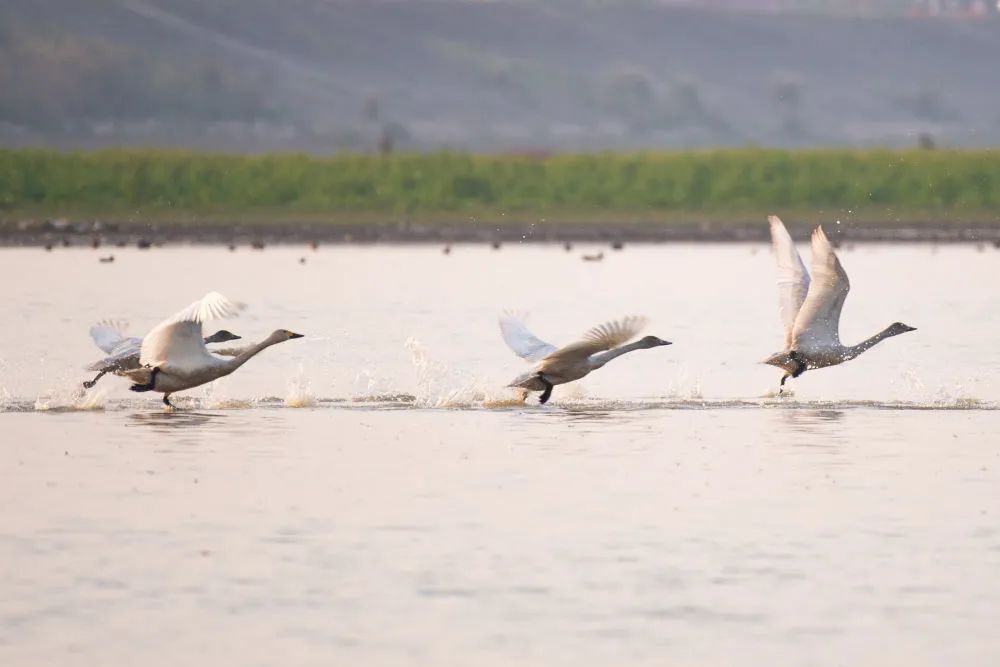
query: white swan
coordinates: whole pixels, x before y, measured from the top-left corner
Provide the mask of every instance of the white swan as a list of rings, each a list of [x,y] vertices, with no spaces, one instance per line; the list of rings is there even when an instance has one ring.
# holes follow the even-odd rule
[[[499,320],[502,336],[510,348],[519,356],[529,361],[538,363],[533,370],[514,379],[508,386],[534,391],[543,391],[539,402],[543,404],[550,398],[553,386],[578,380],[617,357],[630,351],[672,344],[655,336],[647,336],[630,344],[625,344],[639,333],[646,323],[645,317],[628,317],[620,321],[607,323],[594,328],[585,333],[581,340],[559,349],[537,338],[528,330],[522,317],[512,313],[504,313]]]
[[[839,319],[850,285],[848,278],[822,228],[818,227],[813,231],[811,239],[812,263],[812,280],[786,228],[777,216],[771,215],[769,219],[773,247],[778,266],[778,281],[781,315],[785,332],[784,350],[769,357],[764,363],[782,368],[785,372],[781,379],[779,394],[783,392],[784,383],[789,377],[796,378],[805,371],[836,365],[855,358],[886,338],[916,330],[910,326],[896,322],[877,334],[856,345],[844,346],[839,339]]]
[[[303,336],[283,329],[277,330],[261,342],[248,346],[231,359],[225,359],[215,356],[206,348],[202,334],[202,324],[206,321],[235,315],[239,308],[220,294],[212,292],[158,325],[143,339],[140,356],[141,368],[125,372],[136,383],[129,388],[136,392],[155,391],[163,393],[163,403],[172,407],[169,397],[172,393],[202,385],[233,372],[262,350],[272,345]]]
[[[124,371],[140,368],[139,362],[142,339],[138,337],[130,337],[125,334],[126,322],[105,320],[90,327],[90,334],[96,345],[109,356],[86,367],[87,370],[99,372],[92,380],[82,382],[85,388],[92,388],[106,374],[124,375]],[[220,330],[203,340],[207,344],[223,342],[240,339],[241,337],[226,330]],[[215,354],[234,356],[239,352],[231,349],[213,350]]]

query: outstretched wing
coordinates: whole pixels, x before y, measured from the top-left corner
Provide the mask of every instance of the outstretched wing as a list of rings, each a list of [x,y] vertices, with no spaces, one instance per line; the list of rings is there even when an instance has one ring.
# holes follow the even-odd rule
[[[499,325],[504,340],[511,349],[519,356],[528,361],[535,362],[556,351],[556,347],[539,339],[530,332],[526,326],[523,314],[506,311],[499,317]]]
[[[810,278],[802,259],[783,223],[777,216],[771,215],[769,219],[773,251],[777,261],[778,273],[779,307],[785,334],[785,349],[791,349],[795,321],[809,290]]]
[[[107,354],[111,354],[123,341],[127,340],[125,332],[127,328],[127,322],[120,320],[102,320],[91,327],[89,332],[94,342],[101,350]]]
[[[639,316],[630,316],[621,320],[609,322],[598,326],[591,329],[584,334],[581,340],[559,349],[547,356],[546,360],[558,360],[563,361],[576,358],[585,358],[597,353],[621,346],[637,336],[646,325],[647,318]]]
[[[203,340],[202,324],[210,320],[228,318],[236,315],[243,307],[233,303],[217,292],[212,292],[159,324],[143,339],[140,358],[140,364],[178,372],[200,368],[217,360],[207,350]]]
[[[805,300],[795,320],[793,332],[793,349],[807,351],[817,349],[827,349],[831,346],[839,346],[839,320],[843,305],[850,288],[848,277],[821,227],[817,227],[813,232],[811,241],[812,253],[812,280]]]
[[[110,355],[88,366],[86,369],[96,371],[115,372],[139,366],[139,362],[142,340],[137,338],[130,338],[114,349]]]

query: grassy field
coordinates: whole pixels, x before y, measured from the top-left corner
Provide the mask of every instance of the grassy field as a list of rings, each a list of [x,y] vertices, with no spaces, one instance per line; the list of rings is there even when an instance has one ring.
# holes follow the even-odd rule
[[[37,150],[0,150],[0,216],[9,220],[24,214],[130,216],[177,222],[222,219],[352,220],[379,219],[387,215],[447,219],[547,216],[574,221],[645,219],[664,223],[723,217],[744,219],[777,210],[811,216],[849,214],[856,219],[995,220],[1000,200],[1000,151],[904,150],[826,150],[790,151],[742,149],[721,151],[571,154],[546,157],[509,155],[473,155],[456,153],[310,156],[297,154],[231,155],[155,150],[123,150],[67,153]]]

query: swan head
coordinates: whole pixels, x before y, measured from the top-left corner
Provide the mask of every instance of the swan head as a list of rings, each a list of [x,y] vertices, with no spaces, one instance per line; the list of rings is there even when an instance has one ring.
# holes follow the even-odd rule
[[[651,348],[661,346],[671,345],[671,342],[659,338],[655,336],[650,335],[643,338],[638,341],[639,347],[644,348]]]
[[[887,336],[893,336],[917,330],[915,328],[900,322],[895,322],[888,327],[885,331]]]
[[[305,337],[303,335],[284,329],[277,329],[269,337],[270,340],[274,342],[282,342],[288,340]]]
[[[241,339],[241,336],[232,333],[227,330],[220,330],[215,333],[205,338],[204,341],[207,344],[224,342]]]

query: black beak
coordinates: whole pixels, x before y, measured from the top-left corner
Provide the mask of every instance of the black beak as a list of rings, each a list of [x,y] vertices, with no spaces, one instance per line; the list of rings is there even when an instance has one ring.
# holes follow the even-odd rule
[[[289,337],[289,339],[293,339],[300,338],[304,337],[304,335],[296,333],[291,333]]]
[[[672,343],[671,341],[661,340],[660,343],[660,345],[666,346],[667,345],[671,345]]]
[[[233,334],[231,334],[231,340],[238,340],[242,338],[241,336]]]

